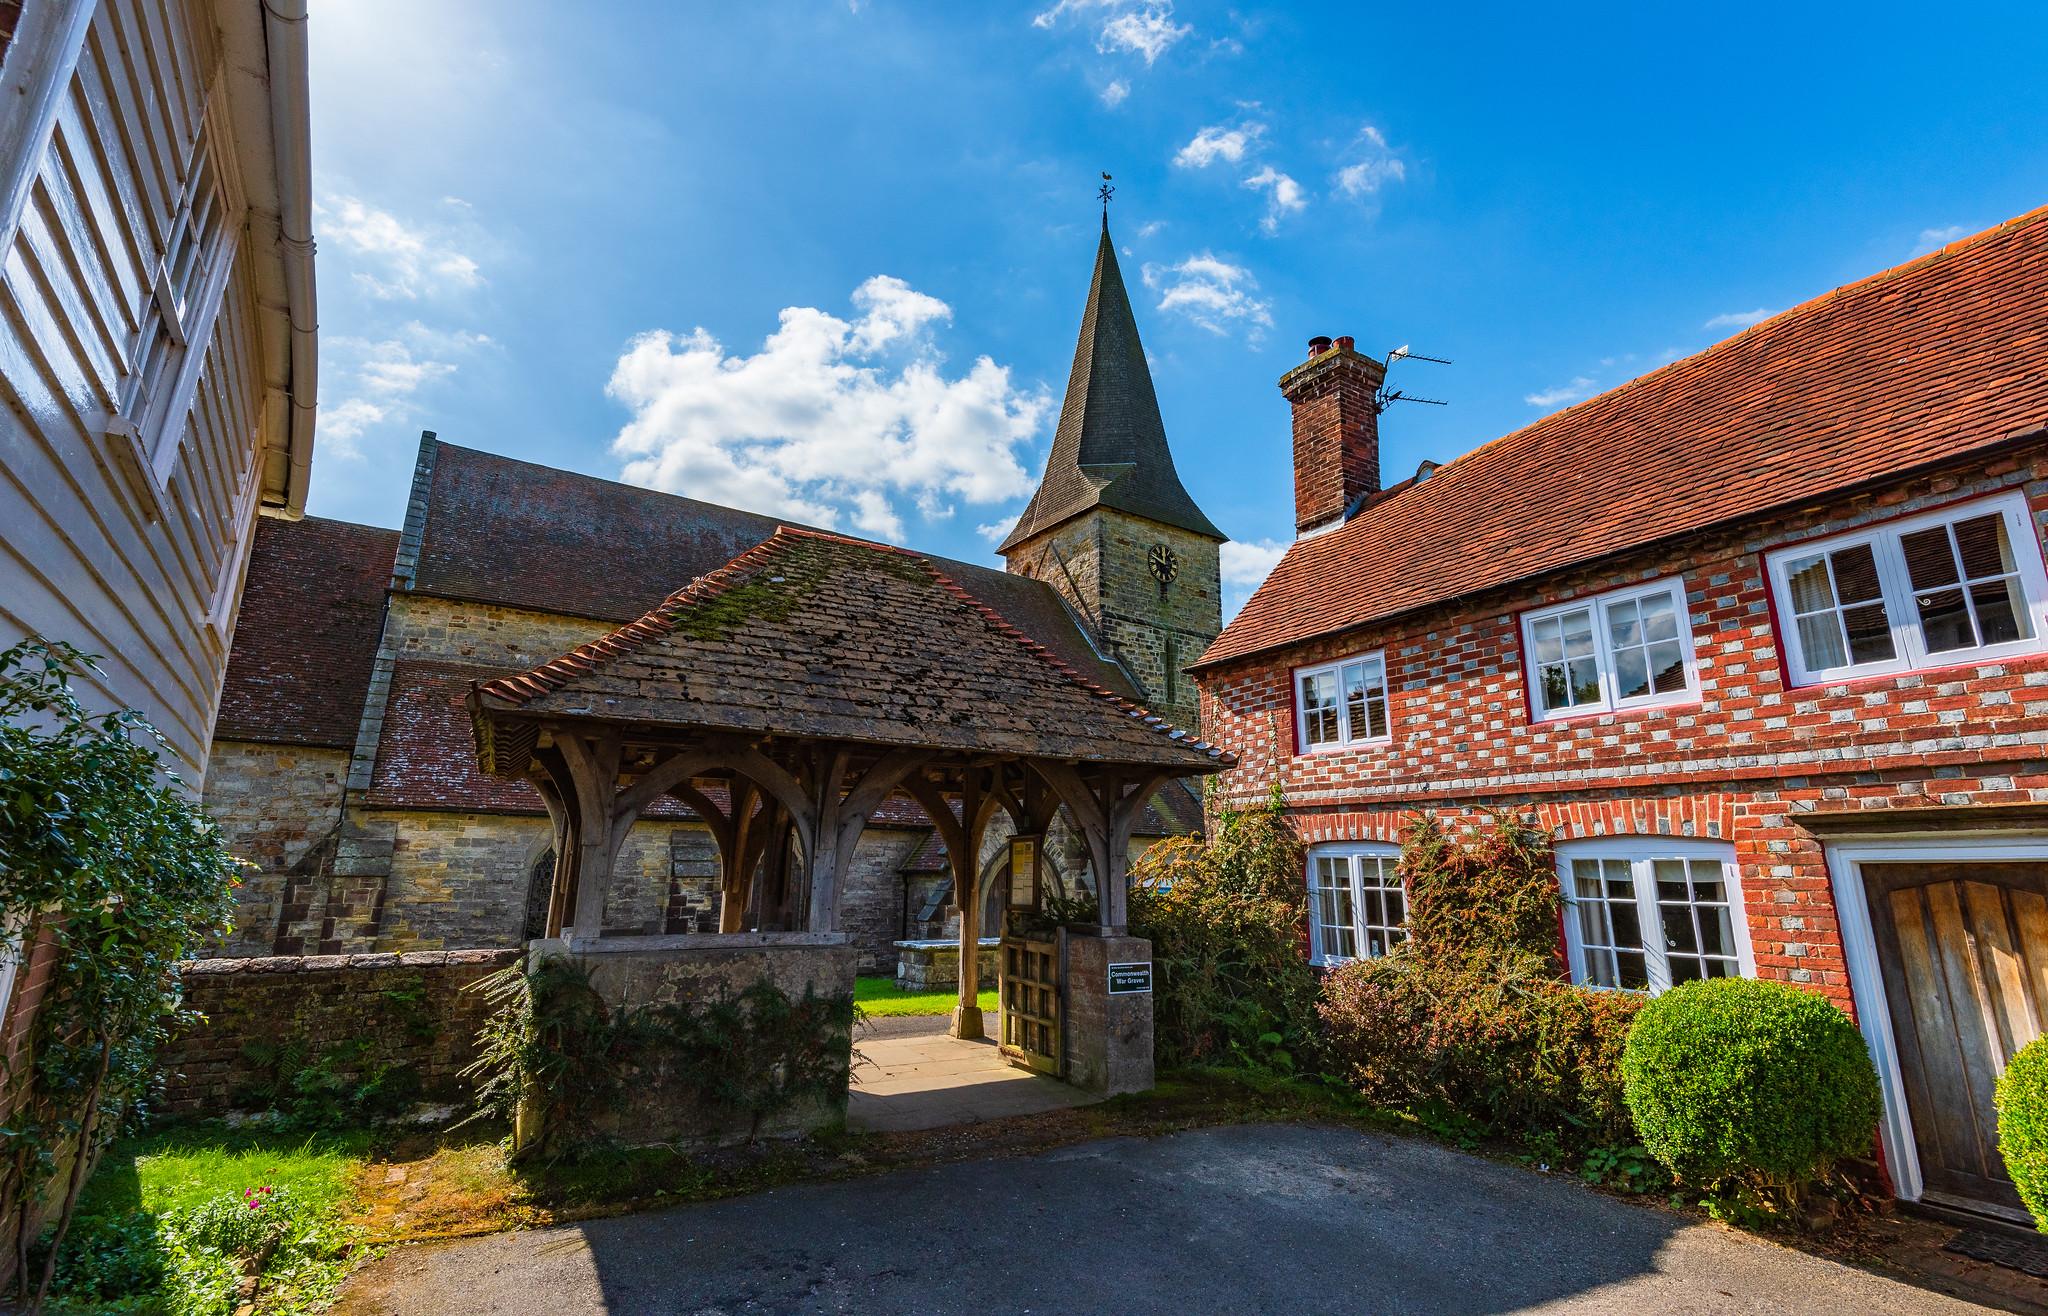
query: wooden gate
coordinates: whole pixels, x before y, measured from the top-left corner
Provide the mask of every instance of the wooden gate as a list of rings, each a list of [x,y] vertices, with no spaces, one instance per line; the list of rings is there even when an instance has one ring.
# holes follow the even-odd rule
[[[1007,936],[1001,941],[1000,1002],[1000,1053],[1013,1064],[1056,1077],[1061,1076],[1061,1010],[1058,942]]]
[[[1997,1148],[1993,1084],[2016,1050],[2042,1034],[2048,1014],[2048,863],[1885,863],[1867,862],[1861,866],[1926,1196],[1933,1200],[2024,1220],[2026,1216]]]

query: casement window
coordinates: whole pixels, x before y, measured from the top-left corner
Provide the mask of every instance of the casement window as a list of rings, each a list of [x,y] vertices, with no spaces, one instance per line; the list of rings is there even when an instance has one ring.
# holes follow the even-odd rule
[[[1399,851],[1391,845],[1318,845],[1309,851],[1309,900],[1312,961],[1327,966],[1362,957],[1379,957],[1407,938],[1405,892],[1398,874]]]
[[[1794,684],[1999,658],[2048,648],[2048,584],[2036,535],[2023,497],[2015,492],[1779,550],[1767,559],[1788,665]]]
[[[1574,982],[1596,987],[1659,991],[1679,983],[1705,978],[1743,976],[1752,971],[1733,848],[1719,843],[1656,837],[1629,837],[1564,843],[1556,848],[1566,907],[1566,942]]]
[[[1384,655],[1377,652],[1300,670],[1296,672],[1298,742],[1304,751],[1326,750],[1390,739],[1389,708]]]
[[[1538,720],[1691,701],[1698,699],[1697,672],[1683,580],[1667,579],[1525,613],[1522,622],[1523,652],[1533,711]]]
[[[116,414],[107,423],[108,438],[152,512],[167,480],[183,433],[216,315],[224,295],[232,245],[227,241],[229,205],[213,156],[211,131],[199,133],[184,172],[182,194],[162,239],[162,249],[144,290]]]

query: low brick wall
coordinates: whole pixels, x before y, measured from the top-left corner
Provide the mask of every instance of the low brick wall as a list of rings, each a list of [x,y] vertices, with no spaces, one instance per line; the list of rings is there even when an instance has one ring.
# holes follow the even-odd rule
[[[163,1110],[175,1115],[211,1115],[249,1107],[246,1095],[274,1079],[278,1055],[291,1051],[307,1059],[328,1056],[335,1072],[357,1078],[380,1066],[409,1068],[418,1076],[423,1097],[452,1101],[467,1093],[459,1072],[474,1059],[474,1038],[490,1010],[481,994],[462,989],[491,972],[521,959],[522,951],[508,949],[324,956],[200,960],[182,968],[187,1004],[206,1018],[170,1041],[159,1059],[165,1082]]]

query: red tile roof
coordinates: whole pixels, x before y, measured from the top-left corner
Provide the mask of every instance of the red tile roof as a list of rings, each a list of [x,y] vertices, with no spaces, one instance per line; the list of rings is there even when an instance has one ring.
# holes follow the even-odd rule
[[[247,741],[349,748],[354,744],[381,631],[384,601],[400,536],[394,531],[311,517],[294,522],[264,516],[259,520],[214,735],[216,741]]]
[[[495,722],[509,710],[654,726],[748,731],[870,744],[1053,757],[1205,772],[1228,766],[1232,760],[1076,670],[926,560],[902,549],[787,526],[719,570],[699,578],[642,618],[528,673],[479,683],[476,721],[480,747],[489,759]],[[490,770],[517,773],[518,763],[497,763]]]
[[[2048,429],[2048,207],[1785,312],[1709,349],[1482,446],[1412,486],[1372,503],[1339,529],[1297,542],[1200,661],[1205,667],[1392,616],[1660,540],[1837,492]]]

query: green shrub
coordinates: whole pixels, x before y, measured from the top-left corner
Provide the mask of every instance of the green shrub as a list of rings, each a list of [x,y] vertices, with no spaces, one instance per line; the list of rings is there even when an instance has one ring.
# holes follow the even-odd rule
[[[2048,1233],[2048,1036],[2031,1042],[2017,1053],[1997,1083],[1995,1091],[1999,1145],[2007,1171],[2041,1232]]]
[[[1630,1143],[1633,1137],[1621,1091],[1620,1059],[1630,1024],[1644,1000],[1635,994],[1591,991],[1557,979],[1548,958],[1522,953],[1467,960],[1405,949],[1379,959],[1355,961],[1332,972],[1324,982],[1320,1010],[1334,1073],[1377,1105],[1416,1110],[1430,1122],[1469,1129],[1470,1135],[1549,1139],[1568,1149]]]
[[[1326,977],[1319,1006],[1333,1072],[1378,1105],[1407,1109],[1462,1141],[1505,1136],[1565,1150],[1632,1145],[1634,1138],[1621,1092],[1620,1059],[1627,1031],[1643,999],[1630,993],[1594,992],[1564,982],[1557,950],[1559,890],[1548,837],[1520,818],[1497,813],[1488,828],[1467,837],[1452,836],[1434,817],[1420,817],[1404,833],[1401,870],[1409,899],[1409,940],[1384,957],[1347,964]]]
[[[1303,848],[1288,826],[1278,797],[1262,807],[1224,813],[1211,843],[1187,836],[1154,844],[1134,865],[1129,917],[1132,934],[1151,940],[1155,968],[1154,1021],[1156,1055],[1163,1067],[1196,1064],[1247,1064],[1288,1072],[1310,1066],[1306,1052],[1315,1042],[1316,975],[1304,958],[1302,929],[1306,916]]]
[[[1878,1081],[1861,1035],[1843,1012],[1822,997],[1784,983],[1728,978],[1682,984],[1647,1003],[1628,1035],[1622,1066],[1626,1102],[1643,1144],[1683,1181],[1710,1191],[1743,1186],[1787,1190],[1822,1176],[1837,1160],[1868,1153],[1880,1114]]]

